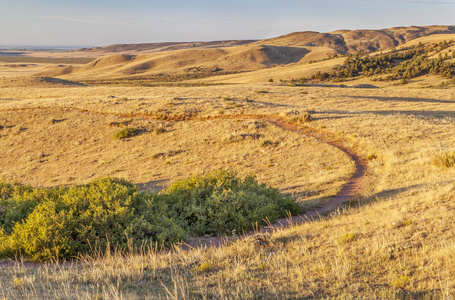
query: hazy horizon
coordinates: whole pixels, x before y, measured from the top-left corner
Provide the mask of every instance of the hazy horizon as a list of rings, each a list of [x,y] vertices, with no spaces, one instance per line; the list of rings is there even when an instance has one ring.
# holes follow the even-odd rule
[[[187,1],[175,0],[166,2],[133,0],[127,2],[115,0],[82,0],[77,2],[49,0],[0,0],[0,47],[79,47],[102,46],[116,44],[234,40],[256,40],[274,37],[298,31],[309,31],[328,32],[336,30],[377,29],[405,26],[454,25],[455,0],[441,0],[437,1],[425,0],[314,0],[308,1],[284,0],[280,2],[267,0],[235,0],[219,3],[207,0]]]

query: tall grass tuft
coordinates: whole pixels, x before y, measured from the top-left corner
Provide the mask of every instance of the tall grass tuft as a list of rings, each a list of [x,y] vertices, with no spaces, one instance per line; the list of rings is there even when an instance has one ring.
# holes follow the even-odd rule
[[[451,150],[453,151],[445,152],[441,152],[437,154],[433,157],[432,162],[435,166],[442,167],[450,168],[455,166],[455,151]]]
[[[305,112],[301,114],[296,116],[291,117],[288,122],[291,124],[303,124],[312,121],[312,117],[310,112]]]

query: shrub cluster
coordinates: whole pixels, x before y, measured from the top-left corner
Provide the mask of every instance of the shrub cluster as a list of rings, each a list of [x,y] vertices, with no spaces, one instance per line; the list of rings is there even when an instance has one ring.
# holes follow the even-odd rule
[[[132,246],[137,247],[170,246],[190,235],[220,235],[235,231],[249,230],[255,222],[263,225],[265,217],[272,221],[287,214],[287,210],[293,214],[300,213],[300,206],[293,200],[280,194],[277,190],[258,183],[252,176],[240,180],[234,173],[221,171],[202,176],[198,176],[176,182],[166,190],[159,194],[138,192],[136,186],[124,180],[108,178],[98,180],[86,185],[40,189],[36,189],[25,185],[0,183],[0,257],[14,257],[21,254],[32,260],[47,260],[57,258],[72,258],[98,250],[104,251],[108,248],[126,251]]]
[[[154,195],[141,193],[137,193],[137,188],[132,184],[122,180],[105,178],[82,186],[65,187],[42,189],[34,189],[28,186],[6,184],[2,183],[0,204],[2,211],[0,215],[0,225],[2,229],[0,252],[1,256],[14,256],[20,253],[33,260],[47,260],[53,258],[67,258],[74,257],[81,253],[87,253],[95,248],[104,249],[110,244],[122,250],[127,250],[129,240],[138,246],[157,241],[169,245],[184,237],[184,231],[166,214],[167,206]]]

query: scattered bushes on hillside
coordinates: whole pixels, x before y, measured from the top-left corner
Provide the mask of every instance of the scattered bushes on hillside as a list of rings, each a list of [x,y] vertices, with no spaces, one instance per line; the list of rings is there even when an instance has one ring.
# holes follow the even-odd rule
[[[185,180],[177,181],[166,190],[159,194],[147,193],[139,193],[136,186],[123,180],[107,178],[98,180],[86,185],[43,189],[35,189],[25,185],[0,183],[0,257],[14,257],[21,254],[32,260],[47,260],[57,258],[72,258],[98,250],[104,251],[109,248],[127,251],[131,245],[135,247],[170,246],[190,235],[222,235],[234,231],[240,232],[251,229],[253,223],[264,224],[267,217],[270,221],[286,216],[287,211],[296,214],[300,212],[300,206],[293,200],[280,194],[277,190],[258,183],[252,175],[240,180],[233,172],[220,171],[203,176],[196,176]]]
[[[385,54],[373,55],[366,54],[362,51],[354,55],[349,55],[341,66],[339,66],[330,72],[318,72],[307,78],[302,78],[298,80],[293,79],[292,82],[299,82],[303,83],[309,80],[331,80],[335,82],[342,82],[350,78],[354,78],[362,76],[369,77],[374,76],[372,80],[377,81],[390,81],[401,80],[400,84],[406,84],[407,80],[421,76],[428,75],[439,75],[445,78],[452,79],[455,75],[455,62],[450,61],[454,56],[445,51],[444,55],[440,52],[455,44],[455,40],[425,45],[420,44],[404,49],[398,50],[394,48],[389,52]],[[436,58],[429,58],[438,53],[440,55]],[[377,77],[380,75],[386,75],[383,77]]]

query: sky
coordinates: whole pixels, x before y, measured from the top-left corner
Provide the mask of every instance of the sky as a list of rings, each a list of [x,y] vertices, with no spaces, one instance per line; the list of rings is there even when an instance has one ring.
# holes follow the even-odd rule
[[[251,39],[261,39],[274,37],[298,31],[309,31],[328,32],[340,29],[379,29],[400,26],[455,25],[455,0],[285,0],[160,0],[29,0],[0,0],[0,46],[103,46],[113,44],[165,42],[178,42]]]

